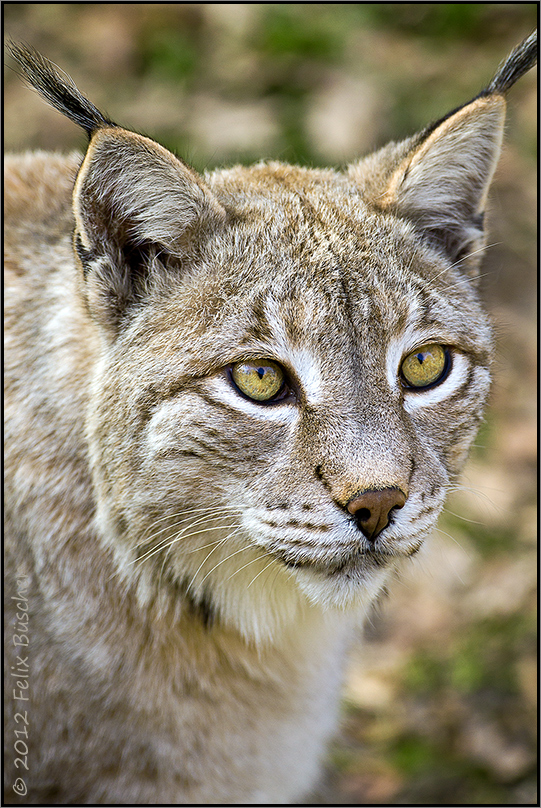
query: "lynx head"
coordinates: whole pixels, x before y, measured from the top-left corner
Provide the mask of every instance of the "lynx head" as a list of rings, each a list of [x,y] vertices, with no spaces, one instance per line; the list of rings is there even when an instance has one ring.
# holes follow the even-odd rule
[[[434,525],[449,485],[461,469],[481,418],[489,386],[491,330],[476,293],[476,276],[484,243],[483,220],[487,193],[500,151],[505,109],[504,91],[534,62],[535,40],[531,37],[512,53],[489,86],[475,99],[403,143],[393,144],[342,171],[301,168],[274,162],[199,175],[156,142],[111,123],[41,57],[18,46],[12,49],[30,81],[56,106],[86,129],[91,139],[74,188],[74,246],[80,273],[80,292],[102,347],[93,370],[92,395],[86,418],[100,535],[113,551],[126,585],[137,587],[140,598],[187,604],[207,619],[231,625],[253,640],[268,639],[303,609],[369,604],[401,560],[416,553]]]

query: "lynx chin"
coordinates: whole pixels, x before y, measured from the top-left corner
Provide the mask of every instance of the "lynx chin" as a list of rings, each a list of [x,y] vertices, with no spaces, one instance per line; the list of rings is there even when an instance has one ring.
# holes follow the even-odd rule
[[[535,33],[512,52],[485,89],[470,101],[403,142],[395,142],[339,171],[264,162],[200,174],[160,145],[107,119],[55,66],[30,48],[11,43],[11,53],[26,79],[46,100],[87,132],[87,151],[64,156],[42,152],[7,157],[5,165],[6,365],[5,433],[7,581],[25,575],[31,612],[30,768],[25,804],[297,804],[314,786],[328,739],[336,725],[343,664],[352,629],[400,567],[428,538],[477,431],[490,383],[491,330],[477,291],[486,198],[501,147],[507,91],[535,62]],[[7,802],[17,801],[12,786],[22,773],[7,760]],[[7,628],[17,620],[8,586]],[[11,729],[18,706],[12,699],[5,714]],[[8,688],[15,656],[7,651]]]

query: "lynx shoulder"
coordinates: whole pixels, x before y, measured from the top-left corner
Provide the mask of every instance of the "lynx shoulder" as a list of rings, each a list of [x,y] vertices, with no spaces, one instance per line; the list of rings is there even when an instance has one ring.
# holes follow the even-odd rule
[[[5,353],[7,724],[27,714],[32,723],[28,777],[6,760],[6,801],[24,804],[294,804],[311,790],[336,720],[341,674],[351,630],[398,569],[428,538],[476,433],[490,384],[491,330],[475,286],[483,247],[485,201],[501,147],[507,90],[535,62],[536,36],[517,47],[479,96],[407,140],[387,147],[339,171],[269,162],[199,174],[160,145],[109,120],[51,63],[27,47],[11,44],[11,52],[28,82],[88,134],[86,153],[63,156],[41,153],[7,157],[5,168],[6,349]]]

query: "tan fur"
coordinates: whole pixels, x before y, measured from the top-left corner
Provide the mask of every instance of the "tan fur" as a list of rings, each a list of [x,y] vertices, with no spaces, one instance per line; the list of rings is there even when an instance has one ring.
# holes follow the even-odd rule
[[[335,727],[342,667],[353,622],[358,622],[399,565],[416,552],[433,527],[449,484],[460,471],[478,426],[489,386],[490,328],[470,276],[477,270],[482,232],[479,222],[502,136],[503,100],[498,96],[471,102],[423,138],[395,144],[341,172],[267,163],[199,175],[153,141],[116,126],[97,126],[85,157],[38,153],[6,159],[6,371],[7,725],[25,708],[31,723],[27,804],[265,804],[298,802],[315,783],[327,740]],[[243,397],[230,381],[229,365],[260,357],[278,362],[289,376],[290,395],[266,406]],[[454,361],[446,379],[423,392],[405,388],[399,377],[402,358],[429,342],[448,346]],[[371,546],[347,508],[364,490],[401,489],[406,500]],[[28,620],[29,702],[12,697],[18,623]],[[12,784],[22,772],[7,768],[7,788],[13,802]],[[464,179],[464,167],[477,155],[477,169]]]

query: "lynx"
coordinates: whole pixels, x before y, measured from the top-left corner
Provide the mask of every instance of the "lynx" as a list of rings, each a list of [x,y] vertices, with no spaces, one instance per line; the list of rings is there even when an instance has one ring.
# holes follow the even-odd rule
[[[502,142],[506,90],[535,63],[535,33],[515,49],[480,95],[403,142],[394,143],[340,171],[266,162],[200,174],[154,141],[108,121],[49,61],[23,45],[10,48],[25,77],[50,103],[85,130],[89,140],[85,155],[28,154],[6,158],[6,465],[7,724],[22,731],[15,752],[8,743],[6,800],[16,804],[290,804],[307,797],[336,724],[343,667],[352,630],[389,581],[429,536],[478,428],[490,383],[491,329],[477,292],[486,198]]]

